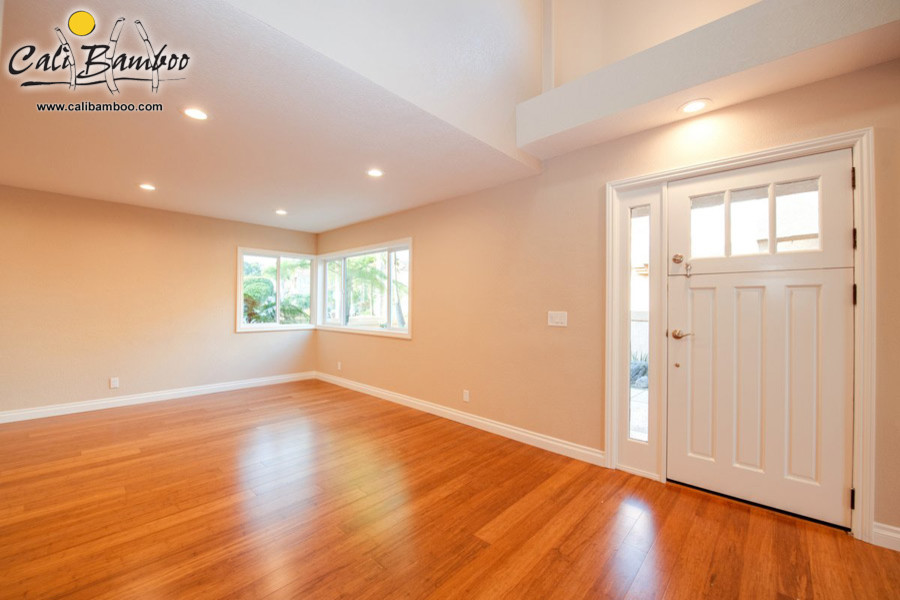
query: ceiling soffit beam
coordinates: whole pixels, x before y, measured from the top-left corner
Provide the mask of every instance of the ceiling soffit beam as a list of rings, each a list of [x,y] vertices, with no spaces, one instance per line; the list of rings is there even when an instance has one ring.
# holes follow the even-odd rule
[[[893,37],[900,19],[900,2],[893,0],[766,0],[598,70],[517,105],[517,139],[520,148],[543,159],[683,118],[675,111],[679,104],[715,82],[730,98],[714,98],[716,108],[809,83],[811,74],[821,79],[900,56],[900,36]],[[799,66],[818,66],[810,72],[784,71]],[[763,84],[771,75],[779,85]],[[734,86],[735,92],[729,93],[723,82]],[[743,82],[738,75],[749,74]],[[838,51],[850,56],[837,57]],[[833,66],[825,60],[836,60]]]

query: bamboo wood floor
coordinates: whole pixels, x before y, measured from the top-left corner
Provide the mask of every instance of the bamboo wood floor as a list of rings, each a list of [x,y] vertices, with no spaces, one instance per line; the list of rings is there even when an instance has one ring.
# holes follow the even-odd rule
[[[305,598],[575,599],[590,598],[900,598],[900,554],[859,542],[841,531],[678,486],[661,484],[576,461],[325,383],[310,381],[0,426],[0,598],[78,599]]]

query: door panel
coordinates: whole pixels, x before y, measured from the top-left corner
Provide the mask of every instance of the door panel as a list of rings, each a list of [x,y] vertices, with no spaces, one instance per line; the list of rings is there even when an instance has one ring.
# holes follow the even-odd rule
[[[670,278],[669,325],[693,334],[681,339],[669,338],[668,478],[844,526],[850,525],[849,497],[852,378],[852,268],[762,273],[717,274]]]
[[[821,431],[819,418],[821,393],[819,386],[822,376],[819,365],[822,350],[819,332],[821,328],[821,299],[822,285],[787,286],[785,311],[787,318],[784,335],[787,342],[785,364],[786,411],[787,475],[792,478],[809,482],[819,482],[819,448],[821,441]]]
[[[734,374],[735,378],[734,417],[734,463],[736,467],[758,471],[763,470],[763,462],[764,366],[763,332],[765,325],[765,286],[754,287],[742,286],[734,289],[735,307],[735,339]]]
[[[689,442],[688,452],[691,456],[713,460],[715,455],[716,374],[718,373],[717,356],[715,345],[718,339],[716,317],[716,287],[690,287],[688,293],[690,324],[690,330],[694,332],[694,340],[690,347],[690,366],[687,395],[688,405],[688,436]]]

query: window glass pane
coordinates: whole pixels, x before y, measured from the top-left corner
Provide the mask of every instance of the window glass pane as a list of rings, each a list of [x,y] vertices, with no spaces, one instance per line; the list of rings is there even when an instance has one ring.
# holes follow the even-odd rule
[[[342,260],[333,260],[326,263],[326,280],[325,305],[325,323],[340,324],[342,299]]]
[[[284,324],[310,324],[310,305],[311,261],[307,259],[302,259],[286,257],[281,257],[281,301],[280,305],[281,313],[279,323]]]
[[[631,209],[631,234],[630,327],[630,380],[629,413],[629,438],[647,442],[649,417],[648,409],[649,367],[649,300],[650,284],[649,273],[650,251],[650,211],[648,206]]]
[[[392,258],[393,276],[391,284],[391,328],[406,329],[409,310],[409,264],[410,252],[408,249],[392,252]]]
[[[277,258],[260,256],[245,255],[243,261],[243,324],[276,323],[276,296]]]
[[[387,293],[387,265],[388,255],[387,251],[378,252],[350,257],[346,258],[346,296],[345,301],[347,309],[345,316],[346,325],[357,327],[386,328],[388,320]]]
[[[720,257],[725,256],[725,241],[724,192],[710,195],[691,198],[691,258]]]
[[[730,204],[731,220],[731,255],[743,255],[764,254],[768,253],[769,223],[768,186],[732,192]]]
[[[776,210],[777,252],[784,252],[820,249],[819,208],[819,183],[817,179],[775,185]]]

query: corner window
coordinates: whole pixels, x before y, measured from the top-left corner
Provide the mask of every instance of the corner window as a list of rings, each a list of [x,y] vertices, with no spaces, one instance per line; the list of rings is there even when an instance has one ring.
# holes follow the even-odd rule
[[[404,240],[385,244],[321,256],[319,278],[321,288],[319,328],[405,337],[409,337],[411,240]]]
[[[271,251],[240,248],[238,254],[238,311],[237,328],[239,332],[310,328],[314,326],[312,320],[312,271],[315,259],[311,256]]]

